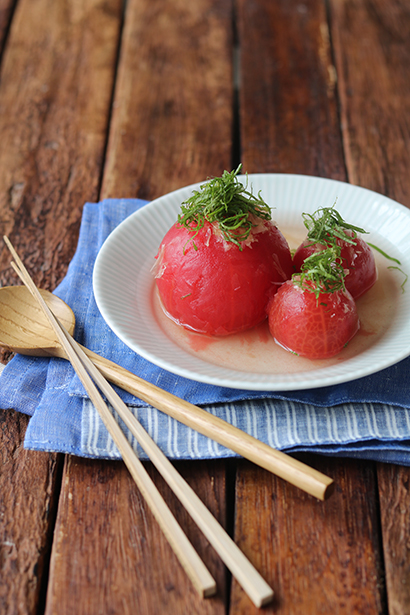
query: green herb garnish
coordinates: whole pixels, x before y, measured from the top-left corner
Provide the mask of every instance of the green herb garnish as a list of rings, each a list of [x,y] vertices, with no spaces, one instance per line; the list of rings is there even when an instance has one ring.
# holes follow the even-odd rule
[[[302,213],[304,224],[308,231],[307,237],[309,245],[318,244],[326,245],[334,251],[335,262],[331,263],[331,252],[322,260],[321,256],[326,250],[312,255],[305,260],[300,278],[300,286],[315,293],[317,298],[321,292],[333,292],[342,288],[345,289],[344,278],[346,274],[341,263],[341,248],[339,240],[354,245],[357,233],[368,234],[364,229],[346,222],[335,208],[335,204],[330,208],[320,208],[312,214]],[[389,255],[377,246],[367,241],[367,244],[387,259],[392,261],[401,266],[401,261]],[[396,269],[406,276],[401,286],[403,292],[408,278],[407,274],[399,267],[390,266],[389,269]],[[310,280],[311,284],[303,286],[303,280]],[[350,230],[351,236],[345,232]],[[341,280],[337,281],[340,275]]]
[[[305,226],[308,230],[307,239],[313,244],[320,243],[318,244],[337,245],[337,239],[354,245],[357,233],[367,233],[364,229],[347,223],[333,206],[330,208],[320,208],[312,214],[304,213],[302,215]],[[352,232],[351,236],[345,233],[348,230]]]
[[[325,246],[323,250],[314,253],[305,259],[301,269],[301,273],[293,275],[293,280],[302,288],[315,294],[317,302],[321,293],[331,293],[341,290],[346,290],[344,281],[347,273],[343,267],[341,255],[342,247],[341,241],[350,244],[354,244],[358,233],[367,233],[364,229],[346,222],[336,209],[335,204],[329,208],[323,207],[318,209],[312,214],[302,213],[304,224],[308,231],[307,238],[310,246],[317,244]],[[351,234],[345,233],[349,230]]]
[[[345,284],[344,279],[346,274],[341,261],[341,250],[340,246],[334,245],[315,253],[305,259],[300,272],[292,276],[292,281],[303,289],[315,294],[317,301],[319,300],[319,295],[325,293],[332,293],[341,290],[345,290]]]
[[[397,270],[404,275],[404,280],[401,285],[402,293],[406,292],[405,291],[405,286],[408,280],[408,276],[400,267],[394,266],[390,266],[387,268],[393,270]]]
[[[193,233],[192,242],[203,227],[206,221],[211,222],[217,222],[225,240],[234,243],[242,250],[241,243],[249,237],[252,227],[256,226],[255,219],[271,220],[271,210],[261,197],[259,192],[257,196],[247,190],[247,180],[245,186],[240,183],[237,176],[242,167],[241,163],[237,169],[230,172],[224,171],[221,177],[213,178],[196,190],[190,198],[181,204],[181,212],[178,217],[178,223]]]
[[[400,267],[396,266],[390,266],[387,268],[393,270],[397,270],[404,275],[404,280],[402,284],[401,283],[401,287],[403,294],[405,291],[405,283],[406,285],[408,279],[408,275],[401,269],[401,262],[397,259],[389,255],[380,248],[377,246],[369,242],[367,242],[370,247],[377,251],[384,257],[387,259],[392,261],[400,265]]]
[[[377,246],[369,242],[367,242],[369,246],[376,250],[377,251],[383,256],[387,259],[397,263],[399,265],[401,265],[401,262],[397,259],[389,255],[380,248]]]

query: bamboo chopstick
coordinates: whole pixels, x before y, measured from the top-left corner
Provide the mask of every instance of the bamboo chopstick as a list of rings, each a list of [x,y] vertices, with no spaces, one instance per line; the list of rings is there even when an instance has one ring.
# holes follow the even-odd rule
[[[216,593],[216,585],[215,581],[195,550],[160,494],[158,490],[107,406],[76,352],[65,335],[62,329],[37,289],[10,242],[4,238],[17,263],[11,263],[13,267],[23,282],[29,289],[39,302],[57,335],[59,340],[76,372],[79,376],[89,396],[99,413],[107,429],[110,433],[122,456],[123,460],[144,497],[158,523],[189,578],[202,597],[208,597]]]
[[[101,372],[109,381],[191,428],[208,437],[285,480],[320,500],[325,500],[334,491],[334,483],[332,479],[315,469],[259,440],[231,424],[199,407],[166,391],[126,370],[113,362],[85,348],[84,350]]]
[[[152,439],[122,400],[94,365],[81,348],[76,348],[80,357],[93,379],[144,450],[152,462],[163,477],[220,556],[233,575],[243,587],[256,606],[260,607],[268,603],[273,596],[272,590],[210,512],[190,486],[186,482]],[[66,330],[63,331],[70,342],[76,344]]]
[[[87,355],[109,381],[191,428],[232,450],[247,459],[278,476],[320,500],[325,500],[334,491],[334,483],[332,479],[315,469],[261,441],[231,424],[195,405],[174,395],[135,375],[111,361],[83,347]]]
[[[94,381],[107,398],[177,496],[235,577],[257,607],[267,604],[273,597],[273,591],[217,521],[191,488],[180,475],[98,370],[79,345],[59,323],[48,307],[8,239],[4,238],[16,262],[11,264],[22,280],[39,302],[57,335],[61,344],[81,379],[89,395],[114,439],[122,455],[124,450],[126,455],[124,459],[138,485],[142,484],[142,491],[148,502],[152,503],[158,515],[158,501],[152,502],[152,494],[158,491],[153,485],[141,480],[140,462],[135,466],[135,454],[95,386]],[[197,556],[196,551],[188,562],[178,548],[176,553],[194,584],[205,595],[209,595],[212,585],[209,579],[201,582],[204,573],[202,561],[199,572],[192,568]],[[175,535],[169,535],[170,524],[166,523],[162,528],[175,551]],[[159,521],[163,523],[165,509],[161,506]],[[159,495],[167,511],[169,511],[165,503]],[[123,437],[127,445],[123,447]]]

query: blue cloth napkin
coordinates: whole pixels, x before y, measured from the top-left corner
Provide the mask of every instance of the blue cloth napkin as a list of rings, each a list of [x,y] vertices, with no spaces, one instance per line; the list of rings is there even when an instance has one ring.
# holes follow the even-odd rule
[[[335,386],[304,391],[264,393],[206,385],[176,376],[157,367],[131,351],[111,332],[99,313],[93,296],[92,275],[95,259],[106,237],[124,219],[147,202],[135,199],[108,199],[98,203],[87,203],[84,208],[77,250],[65,278],[54,292],[70,305],[76,316],[76,339],[86,346],[161,387],[196,404],[274,447],[288,452],[309,451],[326,455],[347,456],[410,465],[410,358],[372,376]],[[66,360],[15,356],[3,370],[0,377],[0,408],[13,409],[31,416],[25,438],[25,447],[36,450],[64,452],[86,457],[119,458],[119,453],[89,400],[85,396],[82,385]],[[126,402],[167,456],[174,459],[193,459],[227,457],[235,454],[127,393],[119,391]],[[132,442],[142,459],[146,455]]]

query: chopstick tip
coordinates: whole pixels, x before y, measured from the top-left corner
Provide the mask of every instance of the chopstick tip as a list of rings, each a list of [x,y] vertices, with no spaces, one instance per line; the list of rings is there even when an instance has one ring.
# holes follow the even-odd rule
[[[273,590],[271,590],[265,594],[266,595],[261,597],[259,602],[256,606],[259,608],[263,607],[269,604],[273,601],[274,595],[274,594]]]
[[[209,598],[214,596],[217,592],[217,586],[215,581],[214,581],[205,587],[203,587],[202,593],[202,597],[205,598]]]
[[[324,490],[323,494],[323,498],[324,502],[326,500],[334,493],[335,489],[335,482],[332,480],[326,487]]]

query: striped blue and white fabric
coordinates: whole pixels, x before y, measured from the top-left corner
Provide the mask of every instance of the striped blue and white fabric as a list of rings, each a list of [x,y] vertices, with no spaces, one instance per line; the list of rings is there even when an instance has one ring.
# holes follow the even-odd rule
[[[275,448],[289,452],[310,451],[326,455],[347,456],[410,465],[410,358],[377,374],[350,383],[306,391],[264,393],[230,389],[201,384],[176,376],[153,365],[126,347],[109,329],[98,312],[92,292],[92,274],[94,262],[100,248],[109,233],[125,218],[146,202],[134,199],[109,199],[96,204],[89,203],[85,205],[77,250],[66,277],[55,292],[71,306],[76,316],[76,338],[83,344],[157,385],[196,404]],[[16,356],[0,374],[0,408],[12,408],[31,416],[25,439],[25,447],[36,450],[64,452],[86,457],[120,458],[116,448],[68,362],[61,360]],[[167,456],[173,459],[202,459],[235,456],[232,452],[178,422],[127,393],[117,390]],[[145,454],[133,443],[143,459]]]

